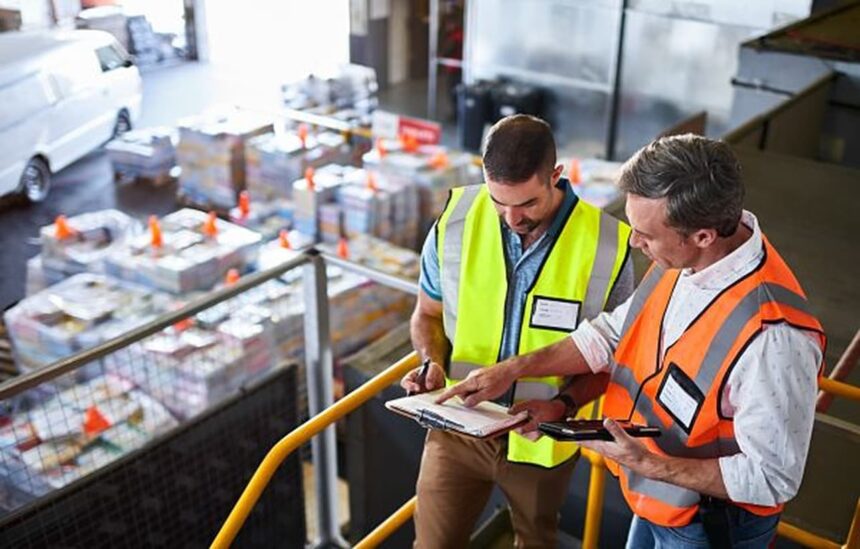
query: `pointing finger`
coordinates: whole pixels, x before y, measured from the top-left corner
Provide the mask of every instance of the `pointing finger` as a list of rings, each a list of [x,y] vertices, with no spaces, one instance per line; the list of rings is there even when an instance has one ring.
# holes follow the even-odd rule
[[[491,392],[487,389],[482,389],[469,393],[464,399],[464,405],[468,407],[473,407],[479,404],[484,401],[489,400],[493,396]]]
[[[470,391],[465,382],[462,382],[450,387],[438,396],[435,402],[438,404],[442,404],[451,398],[455,396],[459,396],[470,393]]]

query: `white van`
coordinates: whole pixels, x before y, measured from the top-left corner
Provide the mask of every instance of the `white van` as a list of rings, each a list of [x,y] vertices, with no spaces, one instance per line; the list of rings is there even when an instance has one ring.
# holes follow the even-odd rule
[[[43,201],[49,190],[51,175],[85,155],[114,136],[129,130],[139,116],[141,101],[141,78],[126,53],[110,34],[100,31],[77,30],[0,33],[0,196],[17,191],[33,202]]]

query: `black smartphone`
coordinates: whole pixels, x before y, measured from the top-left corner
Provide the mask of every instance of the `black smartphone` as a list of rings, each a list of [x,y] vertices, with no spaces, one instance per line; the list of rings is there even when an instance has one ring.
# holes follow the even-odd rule
[[[565,420],[567,421],[539,423],[538,429],[541,433],[561,441],[605,440],[609,441],[613,440],[612,436],[603,424],[603,420]],[[661,433],[660,428],[618,421],[619,425],[630,435],[634,437],[659,437]]]

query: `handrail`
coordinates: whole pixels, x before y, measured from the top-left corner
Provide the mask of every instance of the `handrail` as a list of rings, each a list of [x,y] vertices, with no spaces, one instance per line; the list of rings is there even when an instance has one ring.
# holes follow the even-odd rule
[[[605,459],[599,453],[586,449],[582,449],[582,455],[588,459],[591,465],[585,520],[584,524],[582,544],[583,548],[597,548],[603,510],[605,490]]]
[[[819,380],[819,388],[824,391],[833,395],[842,397],[857,401],[860,401],[860,387],[847,383],[828,378],[822,377]]]
[[[598,545],[605,490],[605,460],[602,455],[587,449],[582,449],[582,455],[589,460],[591,467],[582,542],[582,549],[596,549]],[[779,523],[777,531],[779,535],[812,548],[831,549],[851,549],[860,548],[860,500],[859,498],[846,543],[842,545],[783,521]],[[357,544],[354,549],[364,549],[377,546],[401,526],[414,513],[416,495]],[[860,401],[860,387],[822,377],[818,379],[821,391]]]
[[[317,252],[300,251],[293,257],[269,269],[243,276],[235,283],[209,293],[192,301],[180,308],[163,314],[144,324],[105,342],[43,367],[10,379],[0,385],[0,400],[4,400],[75,369],[113,353],[188,318],[242,293],[267,281],[281,276],[285,273],[307,262],[310,254]]]
[[[818,90],[822,87],[829,84],[836,78],[836,74],[832,72],[828,72],[806,87],[793,93],[790,98],[766,111],[754,116],[742,124],[721,136],[722,140],[730,144],[734,144],[742,140],[760,129],[764,132],[771,121],[788,109]],[[759,143],[758,149],[762,150],[766,150],[766,143]]]
[[[353,262],[325,252],[321,252],[320,254],[326,262],[326,264],[336,266],[348,271],[365,277],[373,281],[404,292],[413,295],[418,295],[418,285],[414,280],[410,280],[399,276],[386,273],[382,271]]]
[[[354,546],[354,549],[370,549],[378,546],[413,516],[417,502],[417,495],[414,496]]]
[[[852,340],[842,354],[836,365],[827,377],[828,379],[840,381],[846,378],[860,360],[860,330],[857,330]],[[825,391],[820,391],[817,398],[817,404],[816,408],[818,412],[826,412],[831,404],[833,396]]]
[[[790,524],[784,521],[780,521],[777,527],[777,534],[788,539],[801,544],[806,547],[817,549],[839,549],[843,546],[837,543]]]
[[[265,488],[281,463],[296,449],[339,419],[356,409],[418,365],[419,361],[417,354],[412,352],[325,410],[295,429],[279,441],[267,454],[259,466],[221,528],[211,546],[215,549],[225,549],[230,546]]]
[[[779,523],[777,531],[778,534],[791,540],[816,549],[857,549],[860,545],[860,498],[858,498],[854,514],[845,543],[841,545],[826,538],[807,531],[783,521]]]
[[[588,497],[582,547],[586,548],[597,547],[603,504],[605,481],[605,460],[599,453],[582,448],[582,454],[591,464],[591,474],[589,484]],[[408,520],[414,513],[418,496],[414,496],[353,547],[356,549],[367,549],[378,546]]]

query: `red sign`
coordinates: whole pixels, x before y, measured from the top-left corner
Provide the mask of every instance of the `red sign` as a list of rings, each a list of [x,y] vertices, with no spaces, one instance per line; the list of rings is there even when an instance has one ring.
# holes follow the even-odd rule
[[[414,118],[402,117],[401,115],[399,123],[398,130],[399,135],[406,136],[413,136],[420,144],[439,144],[441,137],[441,126],[437,123]]]
[[[383,111],[376,111],[373,116],[372,132],[374,136],[389,139],[396,139],[402,136],[412,136],[419,144],[439,144],[441,137],[441,125],[430,121],[397,115]]]

